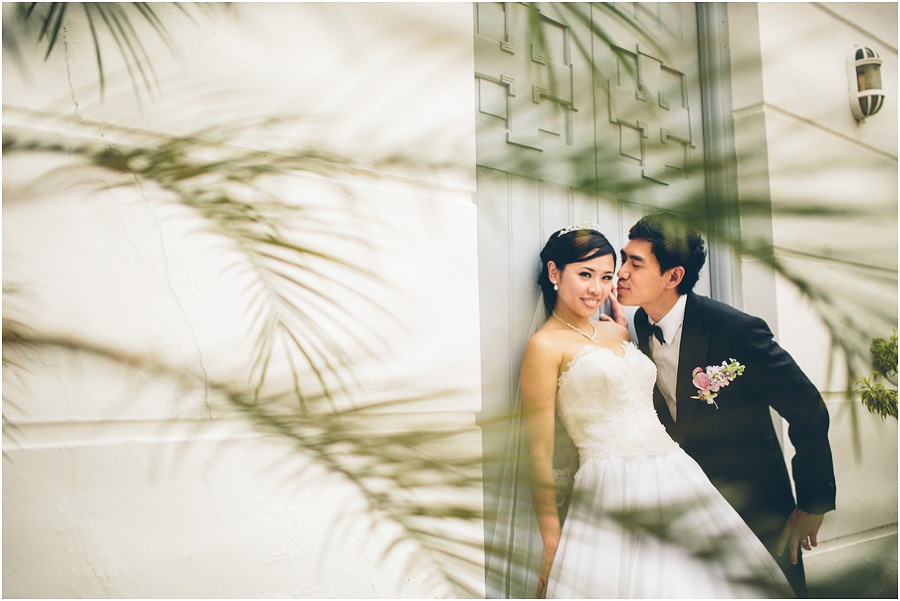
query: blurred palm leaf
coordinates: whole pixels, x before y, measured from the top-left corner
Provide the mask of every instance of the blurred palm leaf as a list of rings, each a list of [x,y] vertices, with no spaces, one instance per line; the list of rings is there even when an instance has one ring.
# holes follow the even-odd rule
[[[309,197],[302,203],[272,194],[272,178],[305,174],[334,183],[351,172],[370,172],[372,167],[346,157],[313,149],[266,151],[242,148],[232,141],[249,127],[258,132],[294,121],[285,117],[226,124],[181,137],[58,118],[53,114],[7,109],[6,116],[13,123],[4,127],[3,152],[7,160],[22,155],[62,159],[40,177],[41,184],[70,181],[70,176],[88,186],[106,188],[132,187],[154,203],[183,207],[201,224],[192,235],[227,241],[229,253],[215,245],[225,275],[245,283],[244,300],[254,343],[248,384],[218,381],[188,365],[172,365],[156,357],[50,332],[33,331],[23,320],[8,317],[22,291],[6,286],[3,340],[5,373],[27,372],[29,361],[49,350],[98,357],[178,384],[186,400],[200,390],[208,403],[236,410],[260,431],[289,443],[296,453],[311,460],[301,482],[314,486],[313,466],[352,484],[367,503],[366,517],[373,529],[384,520],[399,527],[386,553],[411,543],[419,550],[409,560],[437,562],[440,582],[453,588],[449,596],[478,596],[478,586],[460,577],[459,565],[479,566],[481,562],[482,538],[459,539],[459,529],[448,531],[448,523],[479,525],[483,510],[471,500],[480,498],[481,456],[446,452],[449,441],[472,433],[470,428],[416,422],[400,429],[396,423],[418,403],[461,391],[428,390],[418,395],[397,395],[386,401],[368,400],[364,389],[356,385],[354,370],[391,347],[375,328],[347,329],[348,302],[354,299],[380,314],[380,320],[401,325],[389,310],[370,300],[374,289],[391,287],[377,273],[305,241],[311,234],[374,251],[364,231],[392,234],[353,209],[353,193],[339,184],[339,200],[331,205]],[[6,195],[8,203],[30,202],[32,189]],[[279,356],[290,365],[287,373],[272,373],[271,367]],[[17,406],[12,387],[3,393],[7,409]],[[4,433],[14,441],[16,423],[4,420]],[[320,292],[321,281],[331,282],[338,294]],[[347,275],[368,283],[358,288],[344,283]],[[406,158],[384,156],[381,167]],[[356,514],[343,516],[348,523]]]
[[[233,383],[218,381],[148,354],[132,352],[63,335],[53,335],[29,330],[27,326],[3,319],[4,367],[10,367],[10,355],[25,358],[50,350],[75,353],[118,364],[177,384],[186,399],[201,393],[219,416],[235,410],[263,433],[289,444],[290,451],[310,460],[292,475],[293,484],[310,487],[322,484],[318,469],[352,484],[366,503],[364,510],[343,514],[341,519],[348,523],[363,516],[373,531],[384,519],[399,527],[393,534],[393,542],[384,550],[385,556],[404,544],[414,544],[419,552],[408,556],[408,573],[420,573],[425,565],[437,565],[438,584],[451,585],[450,596],[479,596],[479,586],[461,577],[459,565],[481,566],[481,536],[460,537],[459,525],[475,525],[480,536],[481,505],[473,503],[481,485],[480,459],[475,448],[472,455],[459,453],[460,444],[454,440],[471,433],[471,428],[458,428],[439,423],[423,424],[420,420],[410,428],[398,425],[397,417],[423,399],[441,398],[441,391],[428,390],[425,397],[414,395],[334,410],[323,395],[311,398],[308,409],[299,412],[293,390],[260,397],[251,389]],[[457,450],[453,455],[446,452],[448,445]]]
[[[227,242],[230,253],[222,270],[246,283],[244,298],[254,342],[248,385],[220,382],[149,356],[29,329],[23,320],[3,317],[4,372],[27,370],[29,353],[51,348],[87,354],[184,383],[185,389],[204,389],[246,417],[261,431],[289,442],[296,451],[357,486],[373,514],[401,526],[395,543],[412,540],[429,554],[447,559],[442,576],[465,594],[478,595],[478,589],[459,579],[452,562],[480,566],[481,541],[451,541],[446,533],[446,521],[472,523],[493,517],[470,505],[461,491],[481,489],[481,465],[512,459],[447,454],[434,450],[465,431],[447,427],[398,428],[392,420],[420,400],[460,391],[430,391],[374,403],[340,403],[356,392],[353,368],[390,345],[376,332],[347,328],[343,318],[351,308],[333,295],[321,293],[315,282],[327,280],[341,288],[341,297],[367,302],[367,294],[343,285],[336,274],[351,274],[376,286],[388,286],[377,274],[305,242],[304,234],[328,232],[346,244],[368,244],[355,227],[334,228],[354,216],[350,206],[288,201],[271,192],[266,183],[287,173],[323,176],[331,182],[350,172],[372,173],[392,163],[415,164],[416,157],[382,156],[377,166],[319,148],[246,150],[237,139],[246,129],[266,130],[297,120],[282,117],[225,124],[180,137],[80,121],[59,120],[55,115],[4,106],[3,157],[19,154],[56,156],[68,162],[54,174],[85,174],[85,166],[116,178],[104,186],[140,186],[149,200],[180,206],[203,225],[196,234]],[[896,268],[811,249],[788,249],[746,239],[716,220],[733,199],[687,198],[673,210],[680,216],[672,225],[681,228],[685,217],[711,240],[729,245],[736,253],[758,259],[794,284],[819,312],[849,367],[868,346],[867,324],[858,318],[860,304],[848,304],[826,284],[795,269],[798,259],[841,269],[860,270],[896,288]],[[4,47],[15,54],[26,43],[42,43],[49,58],[71,19],[85,19],[94,43],[100,90],[106,89],[106,67],[100,45],[101,30],[111,35],[135,88],[156,89],[156,77],[134,19],[141,19],[168,45],[173,47],[157,5],[145,3],[37,3],[16,5],[13,20],[4,20]],[[576,188],[610,202],[640,194],[641,184],[618,181],[612,157],[595,170],[594,148],[589,156],[572,157],[582,176]],[[801,199],[793,208],[778,207],[780,215],[846,218],[848,211],[820,208],[813,199]],[[553,8],[589,25],[599,43],[613,43],[606,31],[589,17],[583,4],[559,4]],[[767,216],[774,210],[765,199],[740,199],[742,217]],[[609,18],[622,20],[660,48],[636,21],[612,4],[601,4]],[[873,300],[869,315],[896,320],[890,309]],[[631,526],[667,535],[664,529],[632,515]],[[288,363],[288,387],[274,367],[278,355]],[[4,284],[4,303],[21,294]],[[27,192],[5,198],[8,203],[28,201]],[[518,416],[503,416],[496,420],[503,430]],[[508,555],[505,540],[487,551]],[[729,172],[735,165],[724,161],[709,168]],[[589,42],[574,40],[583,53],[590,57]],[[4,416],[3,433],[11,433],[16,425]],[[385,307],[373,306],[387,319],[393,319]],[[532,25],[538,39],[542,36],[538,19]],[[4,392],[4,402],[13,407],[15,401]]]
[[[293,364],[294,391],[302,406],[304,395],[296,375],[310,368],[327,398],[334,388],[346,390],[352,375],[346,369],[351,353],[361,348],[371,356],[388,345],[376,332],[364,332],[348,327],[346,299],[355,298],[368,303],[369,291],[345,284],[342,272],[362,277],[373,286],[388,286],[376,273],[302,241],[312,233],[324,234],[343,245],[369,246],[350,206],[331,206],[309,201],[306,205],[280,199],[266,189],[272,178],[305,173],[331,177],[356,167],[349,159],[312,150],[288,154],[244,149],[230,145],[230,139],[251,126],[256,131],[285,124],[285,118],[225,125],[190,136],[174,136],[136,132],[103,124],[104,137],[89,139],[92,124],[81,121],[58,125],[73,127],[85,135],[74,141],[21,125],[4,128],[3,150],[6,157],[25,152],[64,156],[69,162],[46,175],[61,177],[93,167],[119,177],[102,185],[106,188],[134,186],[139,180],[144,188],[156,186],[153,197],[164,203],[174,202],[194,213],[205,225],[196,234],[229,240],[232,253],[226,255],[228,275],[247,281],[245,301],[253,332],[252,378],[257,392],[265,385],[274,352],[284,352],[291,362],[298,353],[303,365]],[[342,293],[337,297],[320,292],[317,281],[330,280]],[[375,306],[385,319],[395,320],[389,311]],[[121,142],[110,147],[107,135],[117,136]],[[335,331],[343,334],[348,343],[336,343]],[[39,115],[46,120],[53,120],[53,115]]]
[[[104,63],[101,38],[104,31],[112,38],[116,48],[116,56],[123,60],[137,96],[141,85],[150,93],[159,86],[152,65],[152,55],[146,48],[138,33],[144,24],[149,24],[153,31],[173,53],[176,47],[159,13],[174,9],[190,17],[185,7],[178,3],[159,4],[143,2],[127,3],[109,2],[83,3],[55,2],[43,3],[33,2],[29,3],[14,3],[12,22],[5,21],[3,27],[3,47],[16,55],[20,55],[22,46],[35,43],[44,47],[45,61],[57,49],[60,39],[73,23],[86,24],[92,39],[101,96],[106,86],[106,67]]]

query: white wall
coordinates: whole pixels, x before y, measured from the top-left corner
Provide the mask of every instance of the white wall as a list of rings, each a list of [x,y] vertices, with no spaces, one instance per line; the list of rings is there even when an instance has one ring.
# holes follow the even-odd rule
[[[789,266],[832,291],[839,305],[850,307],[854,317],[876,337],[888,338],[896,327],[897,279],[884,281],[875,267],[897,271],[897,3],[729,3],[736,140],[740,165],[739,186],[742,197],[768,199],[772,206],[771,218],[744,219],[742,235],[771,241],[776,247],[815,253],[830,253],[855,264],[849,267],[806,260],[775,251]],[[742,263],[743,308],[767,318],[779,340],[824,393],[831,417],[830,439],[834,455],[838,491],[836,511],[826,516],[819,548],[805,558],[811,588],[831,578],[841,570],[867,563],[883,566],[884,578],[897,590],[897,420],[870,415],[859,403],[858,395],[846,395],[847,375],[840,368],[840,358],[829,353],[831,341],[820,318],[794,287],[753,260]],[[846,57],[853,45],[870,46],[883,58],[882,77],[887,99],[881,111],[861,124],[854,119],[849,108]],[[799,200],[822,208],[848,211],[838,218],[810,215],[791,217],[783,213]]]
[[[190,17],[157,3],[179,53],[173,56],[145,25],[138,29],[151,57],[159,87],[138,102],[122,63],[106,53],[107,91],[101,99],[88,29],[71,24],[46,64],[39,48],[24,47],[25,75],[8,52],[3,55],[4,134],[21,125],[58,133],[70,144],[83,139],[116,141],[116,126],[175,134],[221,128],[260,116],[300,115],[301,124],[247,130],[233,143],[242,148],[308,148],[358,164],[362,168],[274,175],[265,185],[288,201],[340,208],[335,217],[311,223],[337,236],[308,234],[312,245],[376,272],[388,285],[347,279],[361,299],[323,278],[320,289],[349,305],[345,320],[354,331],[385,339],[374,360],[355,364],[363,398],[381,400],[415,388],[420,392],[451,391],[415,409],[423,420],[461,428],[464,449],[482,448],[473,417],[480,405],[474,156],[472,13],[469,4],[238,4]],[[412,544],[382,556],[396,532],[390,522],[375,519],[357,490],[281,440],[260,435],[241,416],[217,403],[216,394],[158,377],[147,364],[136,370],[77,352],[51,351],[24,355],[22,368],[4,364],[4,417],[16,426],[3,428],[3,590],[8,597],[417,597],[456,596],[430,558]],[[104,190],[112,175],[82,165],[48,178],[48,168],[73,161],[4,157],[3,281],[22,290],[4,297],[4,317],[22,319],[46,332],[165,361],[216,380],[245,384],[252,345],[246,283],[230,266],[235,254],[218,240],[193,231],[201,222],[151,186]],[[481,587],[481,571],[471,564],[456,575]],[[388,306],[394,320],[376,316],[368,301]],[[32,110],[81,121],[79,127],[34,114]],[[386,419],[396,428],[418,427],[408,418]],[[361,236],[372,245],[354,245],[340,234]],[[454,530],[454,536],[482,536],[476,523],[473,531]],[[480,491],[473,490],[463,502],[480,505]],[[433,453],[457,456],[454,444]]]

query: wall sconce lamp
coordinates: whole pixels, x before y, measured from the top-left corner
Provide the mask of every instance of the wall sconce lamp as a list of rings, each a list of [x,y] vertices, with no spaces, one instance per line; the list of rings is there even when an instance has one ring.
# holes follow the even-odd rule
[[[870,48],[854,46],[848,54],[847,61],[851,112],[856,119],[861,122],[881,109],[885,96],[882,86],[881,77],[881,66],[883,62],[878,53]]]

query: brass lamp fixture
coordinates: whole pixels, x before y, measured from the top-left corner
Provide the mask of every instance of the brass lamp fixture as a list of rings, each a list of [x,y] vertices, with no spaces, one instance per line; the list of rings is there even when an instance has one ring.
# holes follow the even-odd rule
[[[885,96],[882,86],[881,73],[882,60],[877,52],[867,47],[855,46],[849,51],[847,61],[851,112],[858,121],[863,122],[868,117],[877,113],[883,105]]]

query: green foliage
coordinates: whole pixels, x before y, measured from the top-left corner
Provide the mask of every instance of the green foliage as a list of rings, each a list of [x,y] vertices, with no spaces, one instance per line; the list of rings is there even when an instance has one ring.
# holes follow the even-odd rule
[[[880,416],[884,419],[889,416],[898,419],[898,392],[896,388],[898,364],[898,337],[896,332],[888,339],[879,338],[873,339],[870,348],[874,370],[869,378],[861,376],[857,378],[856,389],[861,395],[861,400],[864,406],[872,413]],[[878,380],[883,379],[893,384],[895,388],[887,388]]]
[[[898,337],[896,332],[887,340],[880,338],[874,339],[870,348],[873,360],[873,367],[881,376],[887,379],[893,384],[897,385],[898,357]]]

